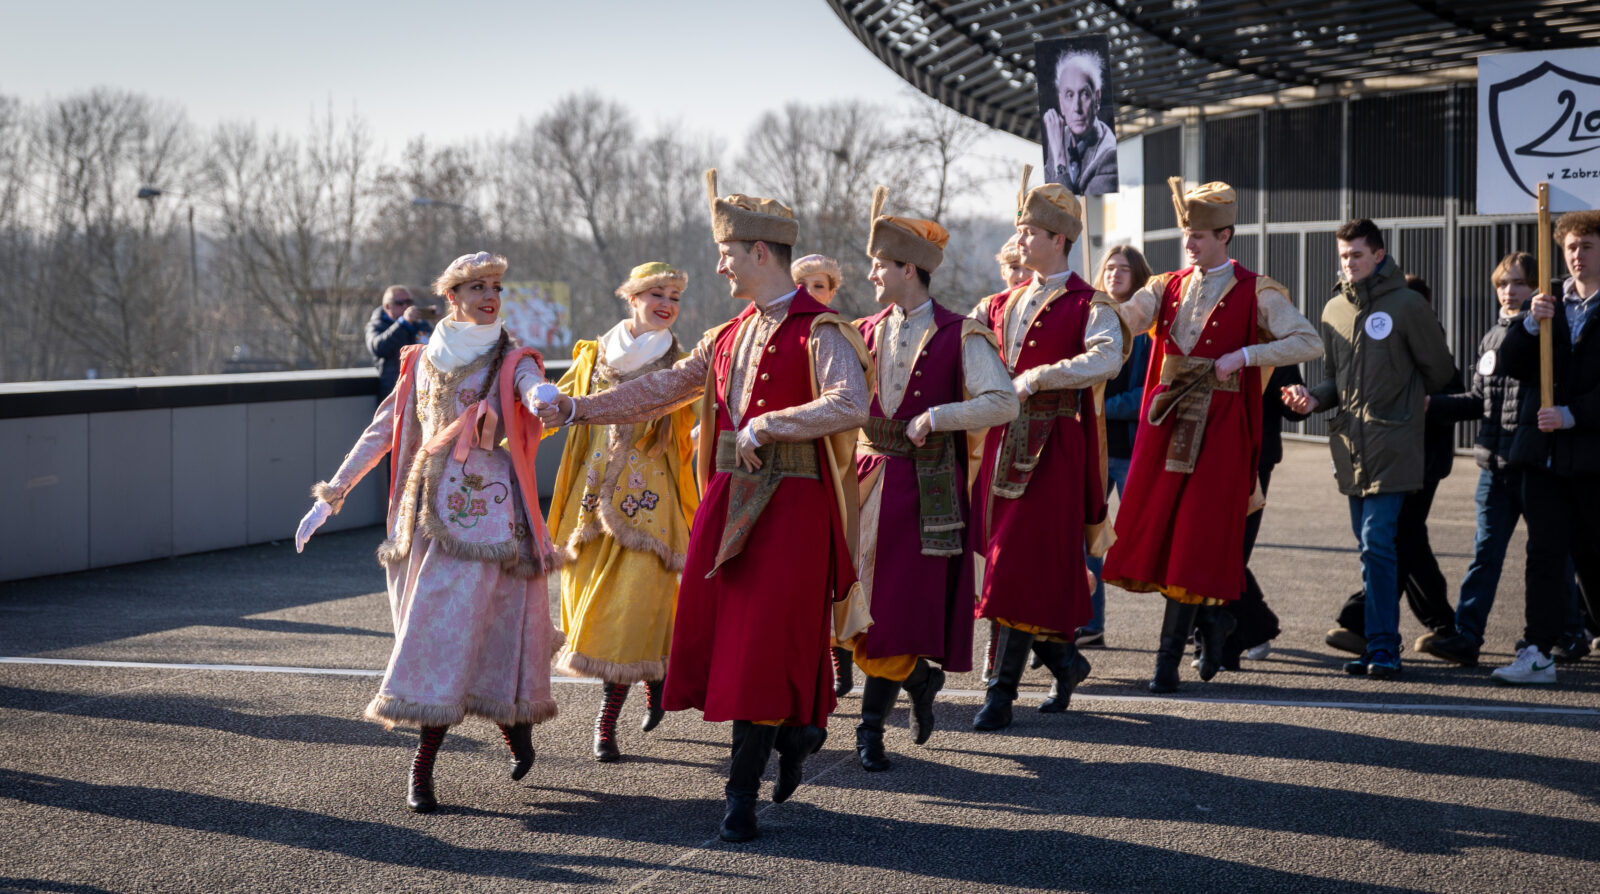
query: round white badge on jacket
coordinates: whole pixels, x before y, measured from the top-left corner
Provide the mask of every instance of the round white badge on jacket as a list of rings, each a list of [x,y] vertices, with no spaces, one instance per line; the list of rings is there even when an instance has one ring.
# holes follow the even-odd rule
[[[1494,374],[1497,360],[1496,352],[1492,349],[1489,349],[1481,356],[1477,366],[1477,373],[1484,376],[1490,376]]]
[[[1393,325],[1391,316],[1386,312],[1376,312],[1367,318],[1364,325],[1364,331],[1371,338],[1375,340],[1382,340],[1386,338],[1392,333]]]

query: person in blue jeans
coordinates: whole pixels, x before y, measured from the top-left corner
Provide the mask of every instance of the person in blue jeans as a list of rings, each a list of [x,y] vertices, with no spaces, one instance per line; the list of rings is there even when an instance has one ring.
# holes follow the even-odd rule
[[[1324,379],[1313,389],[1293,385],[1282,392],[1285,406],[1295,413],[1336,410],[1329,422],[1330,445],[1337,487],[1348,499],[1352,529],[1359,543],[1365,603],[1366,652],[1344,666],[1347,673],[1386,680],[1400,674],[1398,618],[1399,589],[1396,538],[1400,513],[1407,494],[1424,489],[1424,421],[1426,396],[1444,388],[1456,367],[1437,316],[1423,297],[1407,285],[1401,265],[1386,254],[1382,233],[1372,221],[1363,219],[1344,224],[1336,233],[1342,277],[1322,311],[1319,327],[1324,349]]]
[[[1118,376],[1106,384],[1104,412],[1109,486],[1120,496],[1126,483],[1133,444],[1138,427],[1140,406],[1149,359],[1150,341],[1148,334],[1141,333],[1136,338]],[[1115,245],[1106,250],[1094,281],[1095,288],[1105,292],[1120,302],[1125,301],[1150,279],[1152,270],[1142,253],[1130,245]],[[1102,557],[1088,556],[1087,564],[1096,581],[1091,597],[1093,616],[1089,624],[1078,629],[1075,644],[1080,648],[1105,646],[1105,587],[1101,579]]]

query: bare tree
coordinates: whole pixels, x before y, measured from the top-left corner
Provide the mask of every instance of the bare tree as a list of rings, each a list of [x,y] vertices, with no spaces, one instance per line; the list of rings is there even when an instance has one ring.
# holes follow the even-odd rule
[[[365,263],[376,281],[398,281],[423,286],[459,254],[480,249],[486,232],[483,217],[476,207],[478,195],[478,149],[466,146],[429,147],[425,137],[419,137],[409,142],[398,165],[384,169],[375,178],[375,210]]]
[[[194,163],[192,133],[182,113],[135,94],[102,89],[65,99],[48,109],[36,132],[32,150],[41,175],[37,181],[47,195],[43,220],[48,242],[29,287],[68,299],[48,303],[51,334],[83,350],[98,369],[115,374],[138,376],[184,371],[183,348],[188,341],[187,246],[179,205],[138,199],[142,185],[184,183]]]
[[[245,307],[260,308],[289,331],[302,363],[322,368],[350,365],[366,358],[361,339],[362,318],[377,301],[376,277],[362,273],[359,254],[374,204],[372,145],[363,121],[354,116],[336,122],[331,114],[314,121],[304,142],[278,134],[264,136],[252,125],[225,125],[217,129],[206,171],[217,208],[221,250],[218,263],[227,290]]]

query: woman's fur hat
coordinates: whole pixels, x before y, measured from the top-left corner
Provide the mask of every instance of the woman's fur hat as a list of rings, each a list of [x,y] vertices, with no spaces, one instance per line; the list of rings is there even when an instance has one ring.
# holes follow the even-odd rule
[[[629,278],[616,289],[615,294],[625,300],[656,287],[670,285],[682,290],[686,287],[688,280],[688,273],[674,268],[666,262],[656,261],[642,264],[635,267],[629,272]]]
[[[506,257],[481,251],[476,253],[463,255],[454,260],[434,282],[432,286],[434,293],[442,297],[451,289],[463,283],[482,278],[502,276],[508,268]]]

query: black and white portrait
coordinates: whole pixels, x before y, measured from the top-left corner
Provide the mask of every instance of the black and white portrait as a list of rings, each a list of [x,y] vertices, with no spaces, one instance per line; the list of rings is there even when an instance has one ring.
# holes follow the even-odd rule
[[[1109,78],[1109,44],[1104,35],[1042,41],[1035,43],[1045,172],[1049,181],[1064,184],[1076,195],[1098,195],[1118,191],[1118,169],[1116,139],[1113,129],[1115,102]]]

